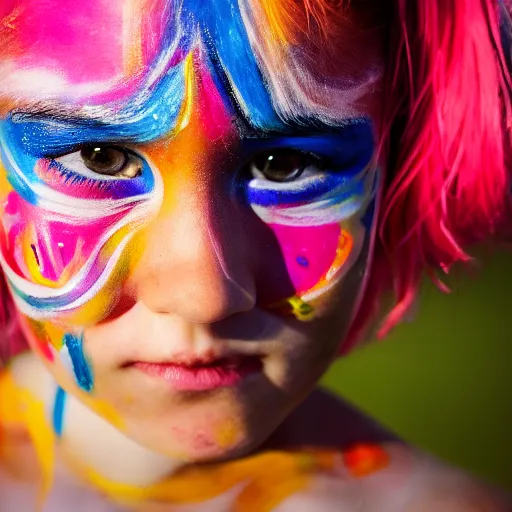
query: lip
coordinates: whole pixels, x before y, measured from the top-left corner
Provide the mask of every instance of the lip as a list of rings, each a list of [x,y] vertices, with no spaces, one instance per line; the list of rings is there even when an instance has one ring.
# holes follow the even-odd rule
[[[130,364],[130,366],[150,376],[164,380],[174,391],[207,391],[225,387],[234,387],[250,375],[261,372],[263,365],[261,358],[254,356],[232,356],[214,360],[196,360],[185,362],[146,362],[138,361]]]

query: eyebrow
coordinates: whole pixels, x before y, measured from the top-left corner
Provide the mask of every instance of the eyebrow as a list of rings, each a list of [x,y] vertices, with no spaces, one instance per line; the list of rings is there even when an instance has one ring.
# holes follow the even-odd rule
[[[124,118],[113,121],[101,116],[101,109],[96,109],[97,114],[91,116],[86,112],[80,113],[65,106],[55,106],[49,107],[38,107],[12,113],[10,120],[10,131],[16,142],[22,146],[25,152],[35,157],[46,158],[71,152],[89,144],[107,142],[114,144],[142,144],[155,141],[169,135],[175,127],[176,116],[171,119],[169,116],[161,121],[160,115],[155,112],[150,116],[142,116],[130,119]],[[352,126],[367,122],[366,118],[353,118],[340,120],[340,123],[335,125],[313,116],[300,120],[284,122],[278,127],[274,124],[267,128],[254,126],[247,120],[237,115],[241,140],[279,139],[284,136],[295,137],[311,137],[336,133],[340,134]]]
[[[21,145],[25,152],[36,157],[47,157],[60,155],[74,151],[85,145],[106,142],[117,144],[143,144],[171,136],[179,124],[179,118],[187,88],[183,61],[165,72],[156,83],[156,87],[145,88],[126,100],[124,104],[88,105],[79,107],[51,102],[28,105],[11,113],[9,131],[15,142]],[[287,135],[310,135],[340,132],[345,126],[358,121],[350,118],[340,119],[338,123],[328,122],[315,113],[305,114],[299,119],[296,114],[285,120],[278,114],[254,55],[240,15],[229,10],[225,12],[220,7],[214,12],[194,12],[200,22],[211,68],[211,76],[224,100],[224,104],[233,117],[242,139],[265,139]],[[256,79],[247,80],[248,75]]]
[[[96,142],[107,141],[123,143],[143,143],[158,139],[175,129],[185,96],[185,78],[182,67],[178,65],[167,73],[151,92],[143,91],[128,100],[121,106],[113,104],[94,106],[76,107],[54,103],[42,103],[20,108],[12,112],[7,119],[12,137],[19,143],[28,154],[40,157],[65,153],[84,145]]]

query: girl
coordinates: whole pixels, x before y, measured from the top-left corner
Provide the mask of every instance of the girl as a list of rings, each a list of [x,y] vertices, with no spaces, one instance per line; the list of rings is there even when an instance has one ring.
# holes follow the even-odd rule
[[[312,390],[332,360],[375,332],[392,290],[395,303],[378,330],[382,336],[409,310],[423,271],[447,270],[453,262],[466,261],[465,246],[488,238],[504,226],[508,205],[510,134],[510,25],[506,6],[493,0],[301,0],[93,0],[89,2],[4,0],[0,9],[0,166],[2,301],[2,347],[6,364],[0,379],[0,511],[62,510],[295,511],[305,510],[412,511],[506,511],[505,499],[481,483],[401,444],[344,404]]]

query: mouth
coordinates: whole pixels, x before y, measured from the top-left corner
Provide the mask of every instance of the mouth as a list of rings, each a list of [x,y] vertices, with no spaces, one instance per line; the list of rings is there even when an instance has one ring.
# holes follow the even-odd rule
[[[184,362],[145,362],[139,361],[131,363],[128,366],[144,373],[149,376],[163,380],[175,391],[208,391],[224,387],[234,387],[250,375],[260,373],[263,368],[262,358],[256,356],[238,355],[213,360],[197,359]]]

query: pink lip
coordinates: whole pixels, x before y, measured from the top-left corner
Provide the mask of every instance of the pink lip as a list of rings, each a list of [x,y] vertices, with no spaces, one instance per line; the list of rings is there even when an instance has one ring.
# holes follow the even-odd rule
[[[209,363],[199,362],[190,364],[176,363],[159,363],[135,362],[131,366],[149,375],[163,379],[176,391],[204,391],[218,388],[235,386],[250,374],[260,372],[262,368],[262,363],[259,357],[237,356],[218,360]]]

